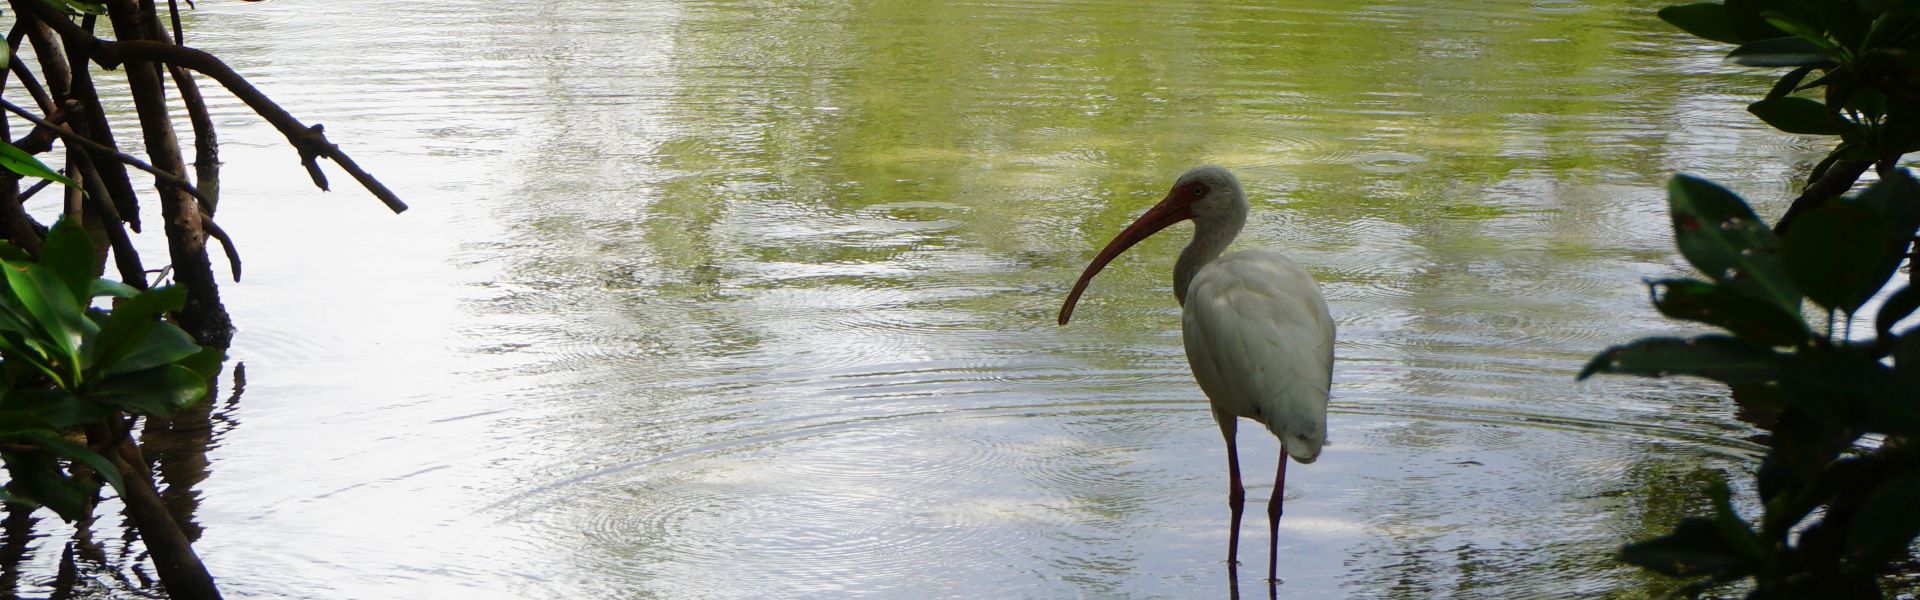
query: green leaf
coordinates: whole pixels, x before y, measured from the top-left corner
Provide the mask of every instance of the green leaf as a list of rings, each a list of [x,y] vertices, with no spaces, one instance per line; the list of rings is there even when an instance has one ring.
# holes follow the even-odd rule
[[[1810,186],[1823,177],[1830,168],[1840,160],[1874,160],[1872,153],[1858,146],[1843,141],[1830,153],[1811,169],[1804,185]]]
[[[39,431],[52,432],[56,427],[54,423],[39,415],[30,412],[17,410],[0,410],[0,439],[10,439],[30,432]]]
[[[1672,576],[1687,576],[1749,573],[1754,567],[1742,556],[1741,552],[1722,539],[1715,521],[1699,517],[1685,518],[1670,534],[1658,538],[1625,546],[1618,555],[1619,560]]]
[[[1787,15],[1772,11],[1763,12],[1765,22],[1794,36],[1807,41],[1818,47],[1831,51],[1838,47],[1832,41],[1826,38],[1823,32],[1819,29],[1800,22]]]
[[[96,279],[94,268],[95,255],[91,239],[84,229],[70,219],[61,217],[48,233],[39,262],[64,281],[79,305],[83,306],[90,302],[91,283]]]
[[[1848,105],[1857,92],[1867,87],[1866,83],[1856,76],[1854,69],[1848,66],[1831,69],[1822,79],[1826,88],[1824,92],[1824,104],[1837,110]],[[1851,127],[1842,132],[1843,140],[1849,141],[1862,148],[1873,148],[1872,144],[1861,136],[1861,128]]]
[[[1874,157],[1891,163],[1897,163],[1899,155],[1920,149],[1920,104],[1903,101],[1887,102],[1885,119],[1881,122],[1880,135],[1877,141],[1881,156]]]
[[[1871,51],[1898,44],[1901,38],[1909,34],[1915,23],[1920,20],[1920,14],[1912,11],[1894,11],[1876,19],[1860,45],[1861,49]]]
[[[1736,48],[1725,57],[1725,62],[1745,66],[1768,67],[1832,66],[1836,64],[1830,53],[1819,45],[1797,36],[1786,36],[1748,42]]]
[[[1693,375],[1732,384],[1756,384],[1775,380],[1783,357],[1772,350],[1727,336],[1709,335],[1686,339],[1669,337],[1647,338],[1610,348],[1594,358],[1576,377],[1583,380],[1596,373],[1609,373],[1659,377],[1674,375]]]
[[[122,299],[129,299],[141,293],[140,289],[123,283],[106,279],[94,279],[89,285],[89,298],[100,297],[110,297]]]
[[[1790,407],[1780,413],[1770,431],[1769,450],[1759,467],[1755,480],[1760,497],[1767,505],[1763,520],[1763,529],[1769,539],[1781,539],[1822,502],[1804,493],[1810,482],[1816,483],[1822,470],[1834,464],[1839,454],[1849,448],[1858,434],[1846,434],[1828,419],[1817,418],[1794,407]]]
[[[179,286],[167,286],[147,290],[119,303],[87,350],[91,367],[101,370],[117,370],[119,362],[144,344],[149,337],[149,333],[161,324],[161,316],[167,312],[181,309],[186,303],[186,290]],[[162,364],[179,359],[175,357],[155,364]]]
[[[56,362],[62,376],[58,379],[66,385],[77,385],[81,366],[78,350],[86,336],[97,327],[82,314],[80,307],[66,287],[66,283],[50,270],[34,263],[4,263],[0,272],[4,272],[11,294],[32,318],[33,322],[48,350],[54,354],[48,357]]]
[[[1785,97],[1797,88],[1807,75],[1813,71],[1815,67],[1803,66],[1793,70],[1776,82],[1764,99],[1768,100]]]
[[[1806,342],[1812,336],[1806,325],[1799,317],[1788,314],[1775,305],[1712,283],[1690,279],[1666,279],[1649,282],[1651,301],[1661,313],[1673,318],[1693,321],[1725,328],[1740,338],[1765,346],[1796,346]]]
[[[214,347],[202,347],[198,353],[178,361],[175,364],[193,371],[204,379],[211,379],[218,375],[222,364],[226,358],[224,350]]]
[[[44,431],[25,432],[22,436],[33,442],[51,449],[68,458],[85,464],[91,468],[117,492],[124,493],[124,480],[117,468],[103,456],[93,451],[85,445],[68,441],[55,432],[48,430]]]
[[[1846,546],[1861,564],[1877,564],[1903,555],[1920,531],[1920,510],[1914,510],[1914,506],[1920,506],[1920,471],[1911,471],[1880,484],[1859,506],[1847,533]]]
[[[197,355],[203,349],[184,330],[170,323],[156,322],[139,343],[128,345],[132,349],[112,364],[101,366],[101,373],[108,376],[144,370],[177,362]]]
[[[32,261],[32,256],[22,249],[8,241],[0,240],[0,260],[11,261]]]
[[[1920,389],[1920,336],[1911,331],[1894,341],[1892,356],[1894,363],[1894,376],[1897,383],[1910,389]]]
[[[1859,112],[1861,117],[1868,121],[1876,121],[1885,115],[1887,110],[1887,99],[1884,93],[1873,87],[1864,87],[1853,94],[1846,106]]]
[[[1749,105],[1747,110],[1774,128],[1789,133],[1823,135],[1838,135],[1844,131],[1845,125],[1820,102],[1805,98],[1787,96],[1758,101]]]
[[[1855,10],[1820,10],[1821,23],[1829,34],[1841,47],[1852,48],[1859,48],[1868,34],[1868,30],[1873,21]]]
[[[1670,24],[1694,36],[1714,41],[1737,44],[1745,40],[1736,32],[1724,6],[1718,3],[1696,3],[1681,5],[1669,6],[1658,11],[1658,17]]]
[[[58,462],[50,455],[38,453],[7,452],[0,454],[11,477],[7,487],[15,496],[36,502],[47,507],[68,522],[87,518],[96,486],[66,476]]]
[[[86,395],[85,399],[118,407],[129,413],[152,416],[164,416],[194,404],[204,398],[208,390],[205,378],[183,366],[171,364],[147,370],[110,376]]]
[[[48,179],[76,189],[80,189],[77,183],[55,171],[30,154],[7,142],[0,140],[0,167],[21,175]]]
[[[1863,346],[1803,348],[1780,372],[1780,383],[1788,392],[1785,397],[1789,404],[1811,417],[1834,427],[1844,427],[1855,431],[1904,435],[1920,432],[1920,405],[1911,401],[1912,387],[1901,384],[1897,373],[1880,361],[1871,349]]]
[[[1734,550],[1750,564],[1757,565],[1764,565],[1770,562],[1770,554],[1765,544],[1751,528],[1732,508],[1729,489],[1725,481],[1716,477],[1709,485],[1707,491],[1715,510],[1713,521],[1717,533],[1726,546]]]
[[[0,330],[0,353],[6,357],[6,364],[17,366],[23,365],[27,369],[33,370],[55,382],[61,382],[67,375],[48,358],[51,353],[41,344],[31,341],[38,338],[38,334],[27,335],[13,330]]]
[[[1900,289],[1889,297],[1882,305],[1876,316],[1875,324],[1877,333],[1880,337],[1885,337],[1891,334],[1893,326],[1903,319],[1912,314],[1915,309],[1920,308],[1920,287],[1909,285]]]
[[[1872,208],[1888,225],[1891,231],[1886,241],[1888,247],[1878,266],[1879,270],[1874,276],[1882,284],[1896,272],[1907,254],[1907,250],[1920,226],[1920,182],[1916,182],[1908,170],[1901,168],[1894,170],[1859,194],[1857,200]]]
[[[1732,27],[1741,37],[1738,43],[1784,36],[1789,35],[1767,23],[1762,16],[1763,11],[1778,8],[1772,0],[1725,0],[1724,4]]]
[[[1785,396],[1785,390],[1776,383],[1764,383],[1762,384],[1729,384],[1730,398],[1741,408],[1736,413],[1736,417],[1744,421],[1763,423],[1769,422],[1788,406]]]
[[[1797,318],[1800,313],[1801,295],[1787,275],[1780,259],[1780,240],[1738,195],[1708,181],[1685,175],[1677,175],[1668,182],[1669,202],[1677,246],[1691,264],[1714,280],[1736,291],[1771,302]]]
[[[1796,287],[1821,306],[1852,314],[1883,285],[1890,272],[1882,273],[1881,265],[1889,250],[1890,226],[1873,207],[1856,200],[1841,199],[1832,201],[1801,214],[1787,233],[1783,245],[1783,256],[1787,272]]]
[[[10,389],[0,396],[0,406],[5,406],[7,410],[24,412],[44,420],[57,430],[98,422],[116,413],[111,408],[84,403],[67,390],[49,387]]]
[[[25,311],[11,295],[6,288],[0,288],[0,332],[16,333],[18,337],[10,341],[21,342],[40,336],[39,330],[33,325],[33,316]],[[0,275],[0,282],[4,282],[4,277]]]

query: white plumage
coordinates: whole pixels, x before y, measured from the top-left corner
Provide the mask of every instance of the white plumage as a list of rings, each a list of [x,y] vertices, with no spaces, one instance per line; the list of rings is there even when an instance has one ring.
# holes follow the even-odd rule
[[[1206,166],[1185,173],[1163,199],[1106,244],[1084,271],[1063,305],[1058,322],[1064,326],[1089,283],[1110,261],[1141,240],[1179,221],[1193,220],[1195,234],[1174,267],[1174,293],[1183,306],[1183,339],[1192,372],[1207,397],[1227,446],[1231,524],[1228,564],[1236,564],[1239,529],[1245,499],[1235,444],[1238,418],[1246,417],[1264,425],[1282,441],[1274,489],[1268,505],[1270,544],[1269,581],[1277,581],[1277,528],[1282,512],[1287,458],[1306,464],[1316,460],[1327,438],[1326,410],[1331,382],[1335,328],[1327,306],[1314,280],[1295,263],[1277,252],[1254,250],[1220,256],[1245,223],[1249,207],[1237,178],[1223,168]]]
[[[1203,266],[1189,285],[1183,313],[1183,338],[1189,362],[1197,382],[1209,398],[1217,419],[1229,423],[1233,417],[1245,417],[1261,423],[1284,441],[1287,454],[1302,465],[1316,460],[1326,439],[1326,405],[1331,382],[1334,328],[1326,303],[1310,276],[1288,258],[1275,252],[1256,250],[1229,254]]]

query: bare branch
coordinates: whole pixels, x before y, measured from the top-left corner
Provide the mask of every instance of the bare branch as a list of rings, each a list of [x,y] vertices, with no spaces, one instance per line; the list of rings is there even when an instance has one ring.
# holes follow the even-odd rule
[[[18,201],[23,204],[29,199],[52,183],[52,180],[42,179],[32,185],[27,189],[19,194]]]
[[[160,41],[132,40],[109,42],[96,39],[91,58],[106,69],[115,69],[128,60],[156,61],[197,71],[214,79],[282,133],[301,155],[304,164],[318,187],[328,189],[325,176],[320,170],[315,158],[331,159],[396,213],[405,211],[408,207],[392,191],[359,166],[345,153],[327,139],[322,125],[306,126],[252,85],[218,58],[201,50]]]
[[[242,261],[231,238],[210,216],[203,213],[202,227],[209,235],[221,243],[225,254],[229,262],[233,279],[236,283],[240,281],[242,270]]]
[[[1804,211],[1818,207],[1850,190],[1859,177],[1872,165],[1872,161],[1843,160],[1834,163],[1820,178],[1807,186],[1777,221],[1774,227],[1774,233],[1783,236],[1791,224]]]
[[[22,85],[34,99],[44,112],[50,114],[54,112],[52,99],[45,90],[32,75],[31,71],[22,62],[15,60],[10,62],[10,69],[14,75],[20,79]]]

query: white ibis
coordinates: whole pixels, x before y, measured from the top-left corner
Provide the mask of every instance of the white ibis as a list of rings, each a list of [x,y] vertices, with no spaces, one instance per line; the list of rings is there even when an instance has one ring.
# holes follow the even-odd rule
[[[1326,409],[1330,390],[1335,329],[1326,304],[1314,280],[1290,259],[1273,251],[1251,250],[1220,256],[1243,227],[1250,208],[1238,180],[1224,168],[1203,165],[1182,175],[1164,198],[1110,241],[1084,270],[1061,309],[1058,322],[1064,326],[1089,282],[1115,257],[1142,240],[1179,221],[1193,220],[1195,233],[1174,267],[1174,295],[1183,307],[1183,340],[1193,375],[1210,401],[1211,411],[1225,439],[1230,476],[1229,503],[1232,521],[1227,564],[1235,564],[1245,494],[1239,470],[1235,439],[1237,420],[1244,417],[1261,424],[1279,438],[1281,450],[1274,488],[1268,507],[1270,542],[1269,581],[1277,581],[1277,527],[1283,511],[1283,491],[1288,457],[1303,464],[1315,462],[1326,439]]]

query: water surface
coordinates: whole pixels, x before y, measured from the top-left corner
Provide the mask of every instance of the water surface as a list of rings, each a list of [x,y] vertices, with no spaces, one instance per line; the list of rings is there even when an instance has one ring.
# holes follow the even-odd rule
[[[1585,359],[1609,344],[1676,329],[1648,308],[1639,279],[1684,271],[1667,234],[1661,183],[1674,171],[1723,180],[1775,215],[1821,142],[1769,132],[1742,111],[1768,74],[1719,66],[1719,53],[1658,23],[1655,2],[686,1],[202,2],[188,22],[188,42],[225,57],[298,116],[318,123],[416,208],[395,218],[340,176],[334,194],[314,192],[284,142],[234,100],[215,94],[228,160],[221,220],[247,257],[246,281],[223,288],[241,330],[210,417],[158,434],[174,499],[194,520],[200,551],[230,597],[305,598],[1209,597],[1226,595],[1223,447],[1183,359],[1169,273],[1185,227],[1141,245],[1097,280],[1069,328],[1053,324],[1061,298],[1092,252],[1195,164],[1225,164],[1245,182],[1255,210],[1240,245],[1282,249],[1319,278],[1339,326],[1330,444],[1319,463],[1291,470],[1280,540],[1284,596],[1406,598],[1655,595],[1668,585],[1610,561],[1612,551],[1702,510],[1699,489],[1716,472],[1743,478],[1757,448],[1712,386],[1690,381],[1571,380]],[[81,553],[82,592],[97,596],[152,594],[146,569],[110,511]],[[69,535],[44,520],[22,546],[20,593],[47,593]],[[1268,495],[1277,443],[1249,426],[1241,442],[1253,499]],[[1242,559],[1266,561],[1264,528],[1251,510]],[[1264,593],[1256,566],[1239,583]]]

